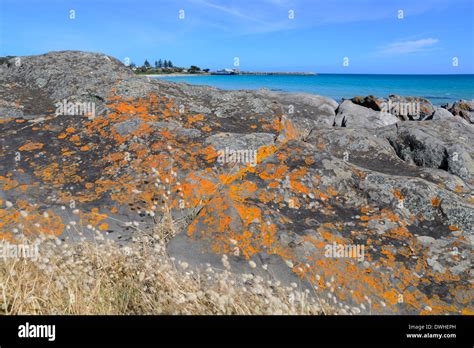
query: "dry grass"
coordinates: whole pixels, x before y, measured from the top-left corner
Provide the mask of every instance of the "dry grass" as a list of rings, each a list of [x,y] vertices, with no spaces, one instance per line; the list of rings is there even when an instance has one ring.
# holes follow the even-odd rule
[[[201,272],[192,271],[186,263],[176,264],[167,256],[163,239],[167,239],[175,232],[172,221],[164,219],[157,227],[153,236],[142,234],[125,247],[99,236],[94,240],[83,240],[79,243],[68,243],[49,237],[43,237],[40,246],[40,258],[36,261],[16,258],[0,259],[0,314],[323,314],[317,299],[307,291],[301,292],[292,287],[286,287],[249,275],[234,275],[229,270],[217,271],[210,268]]]

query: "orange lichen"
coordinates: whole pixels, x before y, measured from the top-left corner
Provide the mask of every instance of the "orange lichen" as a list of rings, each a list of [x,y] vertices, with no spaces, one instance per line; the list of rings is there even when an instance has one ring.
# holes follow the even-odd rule
[[[0,186],[3,191],[5,191],[10,190],[18,186],[18,182],[16,180],[10,179],[6,177],[2,176],[0,176]]]
[[[18,148],[19,151],[29,151],[41,149],[44,147],[44,144],[40,143],[29,142],[25,144]]]
[[[104,231],[108,229],[109,227],[107,223],[101,223],[99,226],[99,230]]]
[[[394,190],[392,191],[395,197],[400,200],[404,200],[404,197],[402,193],[398,190]]]
[[[434,207],[438,207],[440,205],[441,201],[437,196],[435,199],[434,197],[431,201],[431,202]]]

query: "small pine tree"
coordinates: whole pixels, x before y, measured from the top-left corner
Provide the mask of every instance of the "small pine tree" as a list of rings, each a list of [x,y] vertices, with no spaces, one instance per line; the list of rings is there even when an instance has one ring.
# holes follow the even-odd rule
[[[158,63],[158,67],[161,68],[163,67],[163,63],[162,59],[159,59]]]
[[[166,60],[164,60],[164,68],[168,68],[168,61]]]
[[[146,68],[150,68],[151,66],[148,60],[146,59],[144,63],[144,67]]]
[[[168,61],[168,66],[169,68],[173,68],[173,64],[171,60]]]

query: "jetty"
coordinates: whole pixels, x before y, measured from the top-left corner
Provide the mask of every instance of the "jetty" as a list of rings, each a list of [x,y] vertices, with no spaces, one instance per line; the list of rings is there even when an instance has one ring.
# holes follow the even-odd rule
[[[317,74],[318,73],[310,72],[240,72],[240,75],[290,75],[309,76],[316,76]]]
[[[316,73],[312,72],[257,72],[241,71],[238,69],[221,69],[223,70],[219,70],[212,72],[211,71],[211,75],[288,75],[309,76],[313,76],[317,75]]]

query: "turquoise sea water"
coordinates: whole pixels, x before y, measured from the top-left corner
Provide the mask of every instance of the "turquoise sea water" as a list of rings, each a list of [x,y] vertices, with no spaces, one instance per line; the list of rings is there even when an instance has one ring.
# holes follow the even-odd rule
[[[358,95],[375,95],[379,97],[385,97],[391,94],[410,96],[426,97],[434,104],[438,105],[463,99],[469,100],[474,99],[474,75],[362,75],[340,74],[321,74],[316,76],[276,75],[243,75],[221,76],[214,75],[198,76],[158,77],[162,79],[175,82],[186,82],[190,84],[207,85],[229,90],[266,88],[274,91],[291,92],[304,92],[331,97],[339,101],[343,98],[351,98]]]

